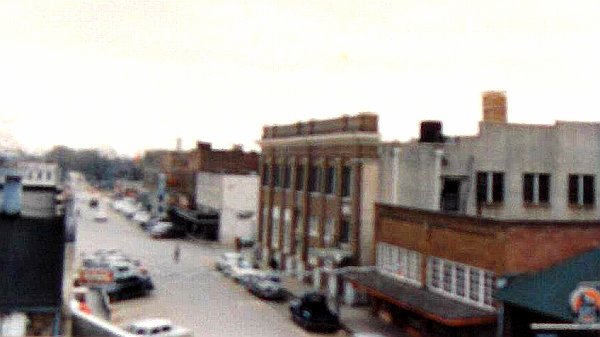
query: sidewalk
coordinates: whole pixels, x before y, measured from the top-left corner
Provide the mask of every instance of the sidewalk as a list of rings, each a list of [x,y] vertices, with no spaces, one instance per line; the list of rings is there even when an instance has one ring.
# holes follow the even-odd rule
[[[357,307],[348,305],[342,305],[340,309],[340,319],[343,329],[351,333],[377,333],[387,337],[401,337],[408,336],[391,324],[383,322],[382,320],[372,315],[368,306],[361,306]],[[282,285],[291,297],[299,297],[307,291],[314,291],[313,287],[300,281],[296,278],[291,276],[282,276]]]

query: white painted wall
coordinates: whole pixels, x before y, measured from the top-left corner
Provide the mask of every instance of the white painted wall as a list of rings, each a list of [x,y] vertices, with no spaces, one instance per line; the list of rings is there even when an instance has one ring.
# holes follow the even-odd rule
[[[234,244],[236,237],[256,237],[259,182],[258,175],[233,175],[201,172],[197,174],[196,181],[196,200],[197,206],[208,206],[217,210],[220,215],[220,231],[219,235],[221,243]],[[241,218],[240,213],[252,212],[251,218]]]
[[[483,207],[482,216],[507,219],[550,219],[563,220],[572,219],[591,220],[600,218],[600,123],[558,122],[554,125],[535,125],[488,123],[481,122],[479,136],[471,137],[459,137],[442,144],[419,143],[415,141],[398,144],[383,144],[380,153],[380,163],[383,170],[380,175],[382,187],[379,191],[379,202],[431,210],[439,210],[440,181],[444,177],[463,177],[461,196],[466,200],[464,212],[470,215],[477,215],[476,194],[476,171],[499,171],[505,174],[504,204],[496,207]],[[590,174],[595,176],[596,205],[592,208],[573,208],[568,205],[568,174]],[[550,173],[550,202],[548,207],[525,207],[523,200],[523,173]],[[436,150],[443,151],[444,164],[440,167],[436,158]]]
[[[374,207],[379,187],[379,164],[377,160],[363,159],[361,177],[361,193],[360,204],[361,210],[360,229],[359,233],[360,237],[360,264],[364,266],[373,265],[374,261],[372,257],[374,249],[374,230],[375,216]]]

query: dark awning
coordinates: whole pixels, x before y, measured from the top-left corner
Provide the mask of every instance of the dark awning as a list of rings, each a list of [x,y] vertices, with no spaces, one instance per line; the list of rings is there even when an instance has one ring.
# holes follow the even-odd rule
[[[455,326],[486,325],[496,323],[496,313],[486,310],[477,308],[423,289],[399,281],[377,272],[351,272],[344,274],[345,278],[359,288],[363,288],[372,296],[382,299],[406,310],[414,312],[426,318],[448,326]]]

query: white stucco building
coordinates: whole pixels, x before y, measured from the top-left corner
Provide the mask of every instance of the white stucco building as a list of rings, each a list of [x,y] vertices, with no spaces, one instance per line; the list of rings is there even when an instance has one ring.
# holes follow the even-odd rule
[[[446,137],[441,136],[441,125],[422,127],[421,139],[402,143],[387,143],[380,147],[380,185],[379,202],[430,210],[436,210],[503,219],[597,220],[600,216],[598,177],[600,173],[600,123],[566,122],[557,122],[553,125],[532,125],[506,123],[506,98],[503,93],[484,93],[484,120],[480,122],[478,134],[474,136]],[[486,100],[486,95],[494,95],[495,101]]]
[[[218,211],[220,219],[219,230],[219,241],[226,244],[235,244],[235,237],[247,237],[256,238],[257,224],[257,218],[256,211],[258,207],[258,192],[259,176],[254,174],[248,175],[222,174],[218,173],[201,172],[196,175],[196,201],[197,207],[209,207]]]

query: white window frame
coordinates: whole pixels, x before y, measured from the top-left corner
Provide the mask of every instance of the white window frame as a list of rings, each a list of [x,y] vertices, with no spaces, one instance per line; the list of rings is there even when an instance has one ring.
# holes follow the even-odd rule
[[[421,286],[421,261],[422,257],[420,253],[404,248],[387,243],[379,242],[377,245],[377,254],[376,258],[378,271],[401,281],[409,283],[417,286]]]
[[[292,213],[291,209],[285,209],[284,212],[284,222],[283,227],[284,225],[283,232],[284,238],[283,243],[284,247],[284,251],[288,253],[291,251],[291,243],[292,237],[291,239],[292,232],[291,234],[292,220]]]
[[[429,257],[427,264],[427,288],[431,291],[450,298],[485,309],[494,310],[493,301],[491,296],[494,284],[494,274],[487,270],[452,261],[436,257]],[[462,296],[458,294],[457,289],[456,274],[457,276],[456,267],[459,266],[463,268],[465,277]],[[444,267],[452,268],[451,277],[451,290],[447,291],[444,287],[445,280]],[[471,299],[472,271],[476,275],[478,286],[473,290],[477,292],[477,300]],[[436,272],[438,277],[438,284],[433,284],[433,272]],[[434,270],[434,263],[440,266],[438,270]]]
[[[309,236],[312,237],[318,237],[319,235],[319,227],[318,222],[319,220],[317,216],[310,216],[308,225],[309,227]]]
[[[329,217],[326,220],[325,224],[324,233],[324,243],[328,245],[332,243],[334,234],[335,221],[333,218]]]
[[[280,213],[280,209],[276,207],[274,207],[271,214],[272,218],[271,226],[272,230],[271,237],[271,247],[275,249],[279,249],[279,233],[281,229],[279,225]]]

